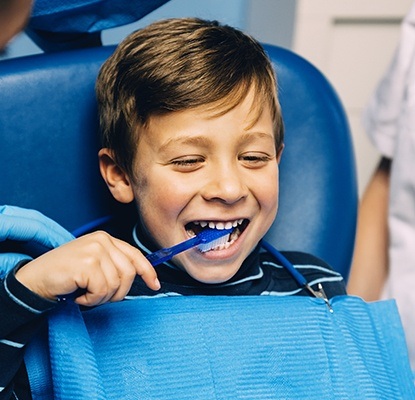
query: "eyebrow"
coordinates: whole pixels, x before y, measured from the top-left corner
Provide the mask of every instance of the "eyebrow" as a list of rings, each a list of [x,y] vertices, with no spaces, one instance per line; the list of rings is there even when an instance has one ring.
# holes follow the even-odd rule
[[[241,135],[240,142],[243,143],[248,143],[253,141],[257,139],[258,137],[262,139],[270,139],[274,140],[274,134],[261,131],[254,131],[250,132],[246,132]]]
[[[191,145],[208,148],[211,144],[211,140],[206,136],[196,136],[184,135],[177,138],[170,138],[164,143],[160,146],[159,151],[162,152],[166,150],[171,146]],[[242,133],[239,139],[239,144],[248,144],[255,141],[258,137],[262,139],[270,139],[274,142],[274,135],[272,134],[260,131],[254,131],[250,132],[246,132]]]
[[[171,146],[190,145],[198,146],[203,147],[207,147],[209,146],[211,141],[207,137],[203,136],[192,136],[184,135],[177,138],[170,138],[164,143],[160,146],[159,151],[162,152],[166,150]]]

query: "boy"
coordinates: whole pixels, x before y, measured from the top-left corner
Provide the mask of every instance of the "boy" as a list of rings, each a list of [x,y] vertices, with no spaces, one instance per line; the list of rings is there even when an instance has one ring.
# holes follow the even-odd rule
[[[99,153],[101,173],[113,196],[121,203],[135,202],[140,218],[131,231],[119,232],[119,226],[105,226],[108,233],[95,232],[70,242],[32,261],[20,263],[6,278],[0,295],[7,300],[0,304],[0,314],[5,321],[0,337],[4,347],[11,343],[18,343],[1,352],[0,367],[7,364],[12,371],[6,379],[1,376],[2,398],[13,398],[13,389],[19,398],[31,398],[22,357],[24,343],[30,341],[34,331],[49,310],[56,306],[58,296],[82,289],[86,292],[76,298],[80,306],[93,306],[130,297],[154,295],[250,295],[289,294],[308,295],[268,253],[261,251],[259,243],[276,216],[278,201],[278,165],[283,149],[283,126],[272,67],[261,46],[254,40],[235,29],[199,19],[175,19],[155,23],[129,36],[102,67],[97,82],[97,91],[103,147]],[[194,248],[153,269],[143,255],[162,247],[169,247],[196,234],[207,226],[216,229],[232,226],[234,230],[227,244],[203,253]],[[309,283],[321,282],[328,297],[345,293],[342,277],[313,256],[288,252],[287,257],[295,264],[308,265],[301,270]]]

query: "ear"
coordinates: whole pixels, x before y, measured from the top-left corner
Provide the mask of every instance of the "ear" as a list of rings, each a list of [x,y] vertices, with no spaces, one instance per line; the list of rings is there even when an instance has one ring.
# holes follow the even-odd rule
[[[130,179],[126,173],[116,164],[112,150],[103,147],[98,153],[99,159],[100,171],[102,176],[114,198],[121,203],[131,203],[134,199],[134,194]]]
[[[282,143],[277,151],[277,163],[279,164],[281,160],[282,155],[284,147],[286,146]]]

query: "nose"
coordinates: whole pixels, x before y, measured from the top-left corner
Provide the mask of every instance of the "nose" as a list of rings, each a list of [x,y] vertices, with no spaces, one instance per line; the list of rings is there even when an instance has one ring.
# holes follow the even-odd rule
[[[237,168],[232,168],[224,166],[210,172],[209,178],[202,190],[202,195],[205,200],[221,202],[225,204],[232,204],[237,202],[246,197],[248,193],[248,188],[243,175]]]

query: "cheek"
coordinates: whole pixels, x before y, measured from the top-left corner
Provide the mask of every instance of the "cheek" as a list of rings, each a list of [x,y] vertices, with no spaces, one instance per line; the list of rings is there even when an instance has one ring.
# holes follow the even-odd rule
[[[271,211],[275,209],[275,212],[278,206],[279,182],[279,178],[278,167],[274,167],[269,169],[266,174],[264,174],[256,180],[257,194],[258,201],[259,201],[263,208],[268,209]]]
[[[170,174],[162,173],[155,173],[154,171],[150,171],[137,179],[137,184],[135,190],[136,198],[142,213],[147,215],[162,214],[165,216],[170,215],[176,215],[187,203],[190,195],[189,191],[190,189],[189,185],[183,184],[178,180],[173,178]]]
[[[260,208],[262,213],[261,223],[262,227],[261,235],[263,236],[270,228],[274,222],[276,218],[278,209],[278,199],[279,191],[278,176],[278,172],[272,179],[272,184],[269,184],[270,181],[268,181],[268,185],[264,185],[265,189],[261,194],[260,204]]]
[[[136,203],[142,219],[150,234],[160,247],[169,247],[183,239],[181,237],[177,238],[178,226],[181,234],[183,226],[179,223],[181,214],[188,204],[191,198],[185,187],[177,184],[174,179],[153,179],[147,176],[146,184],[136,188]]]

